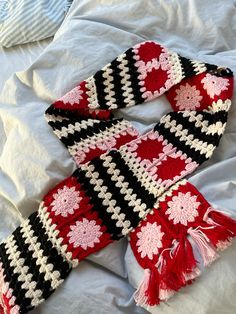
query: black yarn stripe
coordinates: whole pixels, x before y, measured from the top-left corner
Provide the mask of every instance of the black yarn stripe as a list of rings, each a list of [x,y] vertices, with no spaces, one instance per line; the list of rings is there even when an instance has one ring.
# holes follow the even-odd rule
[[[36,289],[38,289],[42,291],[42,297],[45,299],[49,297],[54,290],[54,289],[51,288],[51,283],[49,280],[45,280],[43,276],[45,275],[39,272],[40,267],[41,266],[36,264],[36,260],[35,256],[33,259],[33,252],[29,248],[30,245],[26,243],[21,232],[20,233],[20,229],[13,231],[13,233],[14,237],[18,246],[18,251],[20,251],[20,257],[24,258],[25,260],[24,266],[25,265],[29,267],[29,271],[27,271],[33,275],[31,281],[35,281],[36,283]],[[23,300],[20,302],[22,303],[25,301]],[[27,307],[30,304],[26,304]]]
[[[105,100],[106,94],[104,89],[107,87],[104,84],[105,80],[106,80],[103,76],[104,71],[102,70],[98,70],[93,77],[95,82],[96,90],[96,94],[98,103],[100,108],[103,109],[108,109],[106,103],[106,98]]]
[[[84,119],[84,117],[79,115],[78,108],[77,110],[75,109],[68,110],[59,108],[55,108],[54,105],[49,106],[45,112],[45,115],[54,115],[55,117],[59,116],[65,118],[69,118],[71,123],[71,121],[79,121],[83,119]]]
[[[199,140],[201,140],[208,143],[208,144],[212,144],[216,147],[219,143],[220,136],[217,134],[211,135],[213,134],[207,134],[204,132],[203,132],[201,127],[197,127],[195,126],[195,122],[190,122],[189,119],[191,117],[184,117],[182,112],[173,112],[171,113],[170,114],[172,119],[176,120],[177,124],[183,126],[183,129],[187,129],[189,134],[193,134],[194,136],[194,138],[196,138]]]
[[[55,106],[53,105],[49,106],[45,112],[45,115],[53,115],[68,118],[72,121],[79,119],[80,119],[80,117],[78,113],[78,110],[67,110],[53,107]]]
[[[71,268],[70,264],[66,262],[63,258],[58,252],[56,248],[54,247],[47,234],[47,232],[42,223],[40,219],[37,215],[37,212],[36,212],[32,214],[29,218],[31,226],[31,230],[35,233],[34,234],[37,238],[37,242],[40,243],[40,246],[43,251],[43,255],[48,257],[47,260],[47,264],[52,264],[54,269],[55,270],[59,271],[61,279],[65,279],[68,275],[71,270]]]
[[[165,128],[164,124],[158,123],[154,128],[155,131],[159,131],[157,132],[165,138],[163,139],[167,139],[168,142],[173,144],[177,149],[182,151],[182,152],[187,154],[188,157],[192,158],[192,160],[198,162],[196,163],[200,164],[207,160],[209,158],[206,158],[205,154],[200,154],[200,152],[192,148],[188,145],[185,145],[185,141],[180,141],[178,135],[177,137],[176,133],[171,133],[169,128]]]
[[[102,204],[103,200],[97,196],[99,192],[95,192],[93,184],[90,183],[90,179],[86,177],[86,171],[85,171],[80,168],[78,168],[73,174],[73,176],[77,178],[78,181],[82,186],[84,190],[86,195],[90,198],[90,202],[93,206],[92,211],[95,211],[103,222],[103,223],[107,228],[107,230],[113,240],[119,240],[119,239],[124,236],[121,234],[122,228],[116,226],[116,221],[112,220],[111,217],[112,214],[107,212],[107,206],[106,206]]]
[[[74,142],[79,142],[92,136],[97,135],[103,132],[116,125],[124,119],[117,119],[115,120],[102,121],[99,123],[97,123],[92,126],[89,126],[85,129],[82,128],[80,131],[74,131],[74,133],[68,133],[66,137],[64,136],[63,135],[60,139],[66,146],[70,146],[74,145]]]
[[[79,122],[83,120],[88,118],[78,114],[78,109],[77,111],[73,110],[69,110],[57,108],[54,107],[54,105],[49,106],[45,112],[45,115],[48,116],[54,115],[56,117],[54,118],[60,117],[60,119],[63,118],[69,118],[69,120],[63,120],[62,124],[63,123],[70,122],[72,121]]]
[[[232,73],[231,69],[227,68],[221,68],[215,65],[211,64],[205,63],[206,69],[207,67],[207,72],[208,72],[219,77],[232,77],[233,75],[233,71]]]
[[[196,74],[193,64],[192,65],[191,60],[186,58],[179,55],[178,56],[179,58],[181,63],[185,78],[186,78],[196,75]]]
[[[128,106],[127,105],[125,102],[125,98],[123,95],[123,91],[122,87],[125,85],[121,83],[121,81],[123,78],[120,74],[120,73],[122,70],[117,66],[121,65],[121,62],[116,59],[112,61],[110,67],[113,72],[109,75],[113,77],[113,81],[112,82],[114,85],[113,92],[114,90],[115,94],[113,97],[116,99],[116,103],[118,107],[119,108]]]
[[[128,62],[128,70],[127,74],[131,75],[129,80],[131,83],[130,87],[132,88],[133,100],[135,101],[135,105],[140,104],[144,102],[144,98],[142,98],[142,93],[140,90],[139,80],[138,77],[141,74],[137,71],[137,67],[135,66],[136,60],[134,59],[135,53],[134,54],[132,47],[125,52],[126,56],[126,58],[125,58]]]
[[[207,63],[205,63],[205,67],[207,68],[207,71],[213,71],[217,70],[218,67],[215,65]]]
[[[104,161],[99,158],[95,158],[97,159],[94,159],[89,163],[94,165],[95,169],[99,174],[99,177],[103,180],[104,184],[104,185],[108,187],[108,191],[106,192],[110,192],[112,195],[112,199],[116,201],[116,206],[119,206],[121,209],[120,213],[124,213],[125,215],[125,219],[128,219],[131,223],[132,227],[134,225],[136,226],[140,220],[139,216],[137,212],[134,212],[134,208],[129,205],[129,201],[128,201],[124,199],[125,195],[120,193],[120,188],[116,187],[116,182],[112,181],[111,176],[111,175],[107,173],[107,169],[104,165],[103,167],[103,162]]]
[[[24,297],[26,301],[25,295],[27,292],[27,290],[23,288],[22,287],[23,282],[19,281],[18,278],[19,274],[18,273],[14,273],[14,267],[10,266],[11,261],[10,257],[7,253],[7,250],[4,243],[3,242],[0,246],[0,259],[3,265],[4,271],[5,279],[9,284],[9,286],[12,290],[12,294],[15,298],[15,304],[17,304],[20,308],[20,313],[27,313],[27,309],[23,303],[22,305],[22,300]],[[31,299],[28,300],[31,302]],[[17,228],[20,229],[20,227]]]
[[[209,124],[211,124],[219,122],[226,123],[227,121],[228,116],[228,112],[224,111],[225,110],[221,110],[219,111],[214,113],[214,114],[207,112],[200,112],[204,119],[204,120],[208,120],[209,122]]]
[[[129,183],[129,187],[133,190],[133,194],[137,194],[137,198],[141,199],[142,203],[146,204],[148,208],[152,208],[156,200],[155,196],[148,191],[141,183],[129,167],[125,162],[119,151],[115,150],[111,150],[108,154],[113,159],[117,169],[120,171],[120,175],[124,176],[126,181]]]
[[[41,245],[41,249],[43,250],[43,255],[48,257],[47,262],[53,264],[54,269],[60,271],[60,277],[64,279],[69,273],[71,269],[69,264],[63,260],[51,243],[47,236],[46,231],[43,227],[39,219],[36,215],[38,213],[33,213],[29,218],[31,224],[31,228],[34,232],[34,235],[38,237],[38,241],[43,237],[43,242],[47,241],[45,245],[39,241]],[[20,313],[26,313],[33,308],[30,298],[25,298],[26,290],[22,288],[23,282],[19,281],[18,278],[19,274],[14,274],[14,267],[10,267],[10,260],[9,256],[6,251],[5,245],[2,243],[0,246],[0,257],[3,264],[4,270],[4,275],[5,275],[10,287],[13,291],[13,295],[15,296],[16,300],[15,302],[20,306]],[[24,249],[17,248],[20,253],[20,257],[22,257],[26,260],[24,265],[29,266],[30,263],[34,264],[35,262],[30,251],[27,252],[27,246],[20,232],[22,228],[18,227],[13,233],[14,238],[17,240],[17,247],[20,241],[22,241],[21,248],[24,247]],[[32,264],[29,269],[29,272],[32,272],[33,276],[32,280],[35,280],[39,286],[39,289],[42,290],[40,287],[40,282],[42,282],[44,288],[43,295],[45,299],[49,297],[54,290],[48,288],[48,282],[44,280],[44,273],[42,273],[35,279],[37,268],[32,269]],[[43,236],[39,237],[41,231]]]

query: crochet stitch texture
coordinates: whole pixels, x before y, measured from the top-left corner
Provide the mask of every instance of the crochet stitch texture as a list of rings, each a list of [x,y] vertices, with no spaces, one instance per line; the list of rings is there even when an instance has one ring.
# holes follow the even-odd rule
[[[56,101],[47,109],[45,116],[53,131],[67,148],[74,159],[78,167],[74,173],[47,193],[41,203],[38,211],[30,215],[0,246],[0,287],[1,303],[5,312],[10,314],[25,313],[37,306],[50,296],[69,274],[72,268],[77,266],[81,260],[90,254],[125,236],[130,235],[132,249],[139,263],[146,271],[146,275],[135,296],[136,301],[142,305],[154,305],[164,301],[180,288],[193,280],[199,273],[197,261],[193,254],[189,236],[197,244],[206,266],[216,258],[216,250],[227,247],[236,232],[236,223],[230,218],[214,210],[193,186],[183,179],[205,161],[211,157],[225,129],[233,91],[233,75],[230,69],[187,59],[154,42],[148,41],[136,45],[125,52]],[[147,102],[165,93],[173,110],[162,117],[152,130],[141,136],[128,120],[115,118],[113,110]]]

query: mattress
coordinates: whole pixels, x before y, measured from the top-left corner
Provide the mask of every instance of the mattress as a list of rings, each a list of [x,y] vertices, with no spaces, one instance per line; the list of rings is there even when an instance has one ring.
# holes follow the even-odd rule
[[[53,39],[33,45],[23,45],[0,54],[0,61],[3,65],[7,61],[10,65],[1,78],[0,111],[0,213],[0,238],[2,239],[15,229],[23,219],[36,210],[42,197],[57,183],[72,173],[75,168],[73,161],[64,147],[52,133],[44,118],[44,112],[51,103],[131,46],[143,40],[154,40],[189,58],[230,67],[236,74],[236,7],[234,1],[218,1],[208,0],[203,3],[199,0],[165,1],[132,1],[74,0],[66,18]],[[139,313],[182,314],[230,314],[236,312],[236,273],[235,269],[236,249],[236,242],[193,284],[183,289],[166,303],[156,307],[145,309],[135,306],[132,296],[143,275],[143,271],[135,260],[126,239],[111,245],[80,263],[79,267],[73,271],[63,285],[48,300],[32,313],[63,313],[67,314],[106,313]],[[220,210],[228,209],[236,213],[236,98],[234,94],[233,102],[226,131],[212,159],[205,163],[189,179],[212,204]],[[119,114],[125,116],[142,132],[149,130],[170,108],[164,96],[147,104],[121,110]]]

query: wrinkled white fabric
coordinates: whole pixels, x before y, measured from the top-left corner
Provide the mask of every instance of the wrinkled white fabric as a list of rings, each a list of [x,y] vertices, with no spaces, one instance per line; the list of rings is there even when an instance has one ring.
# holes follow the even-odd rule
[[[113,0],[109,1],[97,0],[74,0],[69,13],[52,41],[32,65],[24,71],[18,72],[6,81],[0,97],[0,216],[0,235],[1,239],[10,233],[19,223],[21,219],[26,217],[36,209],[44,194],[57,183],[72,173],[75,167],[73,162],[66,149],[54,135],[44,119],[44,112],[50,103],[67,92],[79,82],[88,77],[129,47],[143,40],[155,40],[187,57],[230,67],[236,74],[236,9],[234,1],[197,0],[139,1]],[[126,241],[121,241],[108,247],[90,258],[93,262],[85,261],[72,273],[65,283],[51,298],[32,313],[63,313],[67,314],[106,313],[145,313],[145,310],[135,307],[132,297],[133,288],[121,278],[126,276],[127,271],[130,283],[136,288],[142,277],[143,272],[126,246]],[[194,285],[184,288],[167,303],[155,308],[149,309],[152,313],[169,314],[217,314],[234,313],[236,309],[235,291],[236,277],[235,265],[236,255],[236,243],[222,254],[222,258],[214,263]],[[234,94],[233,104],[230,111],[227,129],[212,159],[203,165],[190,179],[210,202],[236,212],[236,144],[236,98]],[[141,131],[147,130],[170,108],[164,96],[152,102],[122,111]]]
[[[1,71],[0,80],[0,93],[3,87],[3,86],[7,79],[17,71],[21,71],[25,69],[36,60],[43,51],[47,45],[52,41],[52,37],[47,39],[35,42],[36,43],[28,43],[23,45],[19,45],[11,48],[6,48],[0,47],[0,67]]]

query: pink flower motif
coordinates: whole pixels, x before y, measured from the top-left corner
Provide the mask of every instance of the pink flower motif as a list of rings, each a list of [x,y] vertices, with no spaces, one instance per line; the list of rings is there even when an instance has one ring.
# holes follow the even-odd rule
[[[68,234],[69,239],[69,243],[73,244],[74,248],[78,247],[82,247],[85,251],[88,247],[93,248],[95,244],[95,243],[99,243],[101,241],[99,239],[102,234],[101,230],[100,232],[101,226],[97,225],[95,220],[93,220],[89,221],[89,220],[85,218],[84,217],[82,221],[78,221],[77,220],[76,225],[70,226],[71,231]]]
[[[198,215],[198,211],[197,210],[201,202],[197,202],[197,196],[191,196],[190,192],[187,192],[186,194],[179,192],[178,195],[173,197],[172,199],[173,200],[168,202],[168,209],[165,213],[169,214],[169,220],[174,220],[173,223],[175,224],[180,223],[186,226],[187,226],[188,222],[193,222]]]
[[[158,254],[158,250],[163,247],[162,242],[162,238],[165,232],[161,232],[161,225],[157,226],[156,222],[152,223],[152,224],[148,222],[145,226],[141,227],[141,231],[137,233],[138,241],[137,240],[138,252],[142,254],[141,255],[142,258],[148,256],[148,258],[152,260],[154,254]]]
[[[96,142],[96,145],[99,149],[104,150],[108,150],[115,146],[116,144],[116,139],[114,138],[111,138],[107,139],[99,141]]]
[[[80,88],[80,86],[79,86],[77,87],[76,87],[67,93],[62,97],[59,99],[58,100],[63,102],[64,103],[69,103],[70,105],[74,105],[76,103],[78,104],[83,97],[81,96],[83,93],[83,92]]]
[[[181,85],[179,89],[177,90],[176,91],[176,95],[177,94],[175,98],[176,102],[176,106],[180,107],[179,108],[179,110],[194,110],[200,106],[200,101],[201,101],[203,97],[200,95],[200,91],[196,89],[196,86],[192,86],[187,83],[185,84],[187,85]]]
[[[208,95],[212,98],[214,98],[215,95],[219,96],[220,95],[222,91],[224,91],[228,89],[229,82],[228,79],[209,74],[208,72],[206,75],[201,81],[203,84],[204,89],[206,90]]]
[[[75,210],[79,208],[79,204],[82,199],[79,192],[75,190],[75,187],[72,187],[64,186],[63,189],[58,189],[57,193],[53,194],[54,201],[51,203],[52,207],[52,211],[55,211],[55,215],[60,215],[66,218],[69,214],[73,214]]]

